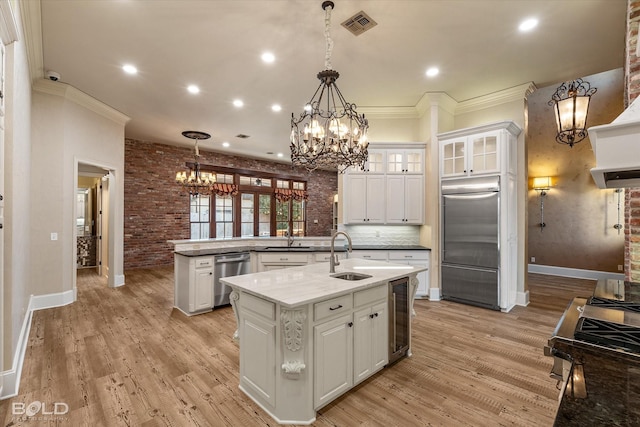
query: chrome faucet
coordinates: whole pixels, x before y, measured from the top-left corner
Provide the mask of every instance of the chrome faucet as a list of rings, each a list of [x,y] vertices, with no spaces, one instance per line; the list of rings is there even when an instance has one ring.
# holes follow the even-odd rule
[[[293,245],[294,239],[293,235],[289,231],[285,231],[285,235],[287,238],[287,246],[290,247]]]
[[[340,263],[337,257],[337,254],[334,254],[334,249],[335,241],[336,237],[340,234],[344,235],[348,241],[348,251],[351,252],[352,250],[352,242],[350,236],[345,232],[341,231],[337,231],[332,235],[331,240],[331,244],[330,267],[330,273],[335,273],[335,266],[340,265]]]

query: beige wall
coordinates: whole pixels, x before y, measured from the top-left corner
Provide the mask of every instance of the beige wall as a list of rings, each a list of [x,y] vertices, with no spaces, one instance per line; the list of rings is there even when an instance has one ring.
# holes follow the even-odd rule
[[[560,83],[539,89],[528,98],[529,127],[527,140],[529,177],[554,176],[554,185],[544,200],[544,220],[546,227],[540,232],[540,203],[538,194],[533,190],[528,190],[528,257],[535,257],[535,263],[550,266],[611,272],[619,272],[618,265],[624,264],[624,233],[619,233],[613,227],[617,222],[617,197],[612,190],[601,190],[596,187],[589,171],[595,165],[595,158],[588,138],[578,143],[573,147],[555,142],[556,127],[553,110],[547,103]],[[609,123],[623,111],[623,73],[622,68],[582,78],[598,89],[591,99],[587,127]]]
[[[3,370],[11,369],[13,363],[19,336],[29,302],[29,296],[32,291],[29,278],[31,257],[29,245],[30,228],[29,217],[31,195],[29,189],[33,175],[30,165],[31,149],[30,145],[31,137],[30,131],[31,123],[31,90],[26,50],[24,40],[18,40],[6,46],[5,108],[6,106],[4,153],[4,182],[5,190],[3,195],[5,200],[4,218],[3,303],[2,323],[3,333]],[[19,10],[15,10],[17,22],[20,18]]]
[[[113,241],[109,239],[110,251],[108,258],[111,264],[109,280],[110,285],[123,283],[123,239],[124,125],[126,117],[63,83],[41,80],[34,85],[33,101],[32,146],[32,169],[40,172],[33,181],[31,188],[32,201],[31,224],[31,259],[33,295],[42,295],[74,290],[76,275],[75,194],[77,186],[77,168],[79,162],[103,167],[114,171],[116,192],[115,203],[109,207],[113,217]],[[52,241],[50,233],[58,233],[58,241]]]

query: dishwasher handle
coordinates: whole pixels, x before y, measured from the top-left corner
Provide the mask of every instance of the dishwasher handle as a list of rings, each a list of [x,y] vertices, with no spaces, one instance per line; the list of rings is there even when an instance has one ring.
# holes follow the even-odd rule
[[[218,264],[218,263],[222,263],[241,262],[246,261],[250,259],[250,255],[247,253],[234,253],[230,254],[219,255],[214,257],[214,262]]]

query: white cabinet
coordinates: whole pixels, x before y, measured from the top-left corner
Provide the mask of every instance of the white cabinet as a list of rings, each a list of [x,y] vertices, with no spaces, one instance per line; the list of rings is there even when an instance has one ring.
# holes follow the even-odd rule
[[[323,323],[314,327],[315,353],[314,394],[314,407],[318,408],[329,402],[352,387],[353,381],[353,325],[351,313]]]
[[[388,336],[389,331],[388,316],[388,303],[386,299],[388,292],[388,286],[381,286],[367,290],[354,293],[354,304],[356,308],[354,315],[354,324],[353,341],[354,345],[353,380],[354,385],[362,381],[381,369],[387,364],[389,359]]]
[[[470,176],[493,173],[499,172],[501,167],[499,154],[500,146],[500,132],[493,132],[456,138],[449,140],[441,140],[442,154],[441,177]]]
[[[392,251],[389,251],[389,262],[393,263],[404,264],[429,268],[430,264],[430,251],[426,250],[416,250],[412,251],[408,250],[396,250]],[[418,285],[416,293],[416,298],[427,298],[429,293],[429,270],[428,270],[417,273]]]
[[[330,261],[331,253],[329,252],[318,252],[320,253],[315,253],[313,257],[315,263],[328,262]],[[334,252],[335,255],[337,255],[338,260],[346,259],[346,252]]]
[[[480,127],[449,132],[438,135],[440,147],[440,174],[441,178],[463,177],[508,172],[513,173],[516,166],[516,142],[520,129],[513,122],[501,122]]]
[[[386,172],[389,174],[423,174],[424,170],[423,149],[388,149],[386,155]]]
[[[345,189],[346,193],[344,200],[345,210],[345,223],[358,224],[377,224],[384,223],[385,205],[384,191],[385,181],[385,176],[380,174],[358,174],[347,176]]]
[[[259,272],[281,269],[290,267],[306,265],[309,263],[309,254],[305,253],[283,252],[270,252],[268,253],[260,253],[258,267]]]
[[[187,315],[198,314],[203,312],[212,310],[214,297],[213,257],[207,256],[188,257],[183,255],[175,254],[174,289],[174,305]]]
[[[371,148],[371,145],[368,150],[368,158],[365,164],[364,169],[354,168],[349,168],[349,173],[352,174],[380,173],[384,173],[386,165],[386,150]]]
[[[386,197],[386,222],[390,224],[414,224],[421,225],[424,221],[424,188],[422,175],[393,175],[387,176]]]
[[[424,221],[424,144],[417,144],[380,144],[373,148],[373,144],[369,146],[369,160],[363,172],[350,167],[343,176],[343,219],[345,224],[411,224],[422,225]]]

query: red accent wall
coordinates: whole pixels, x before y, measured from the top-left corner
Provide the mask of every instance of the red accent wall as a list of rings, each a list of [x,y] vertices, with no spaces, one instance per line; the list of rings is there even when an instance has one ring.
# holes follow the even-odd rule
[[[175,183],[175,175],[178,170],[184,169],[185,163],[193,161],[193,149],[130,139],[125,139],[124,216],[124,269],[169,265],[173,264],[173,246],[167,240],[189,239],[189,198]],[[267,161],[201,150],[200,163],[240,169],[299,176],[307,181],[309,198],[307,205],[307,236],[327,236],[331,235],[333,195],[337,193],[337,172],[321,171],[307,172],[303,169],[293,168],[287,164]]]

